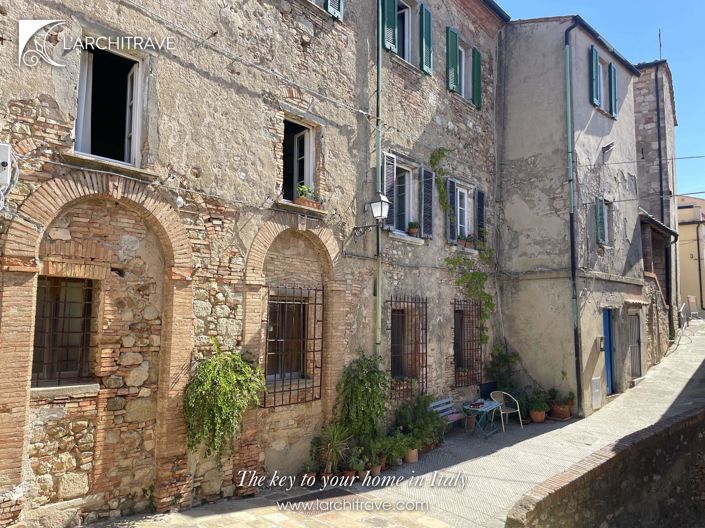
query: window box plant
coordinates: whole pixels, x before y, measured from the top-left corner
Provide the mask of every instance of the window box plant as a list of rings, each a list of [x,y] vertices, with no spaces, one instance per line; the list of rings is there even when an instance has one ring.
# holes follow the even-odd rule
[[[456,244],[461,247],[466,247],[467,242],[467,238],[465,236],[459,235],[458,235],[456,240]]]
[[[409,236],[416,237],[418,236],[420,226],[418,222],[413,221],[408,223],[407,228],[407,233]]]
[[[297,188],[297,194],[294,200],[295,204],[317,209],[321,209],[322,206],[318,194],[314,191],[308,186],[304,184],[300,184]]]
[[[533,391],[529,400],[529,414],[533,422],[542,423],[545,421],[545,414],[550,408],[546,401],[545,393],[538,387]]]

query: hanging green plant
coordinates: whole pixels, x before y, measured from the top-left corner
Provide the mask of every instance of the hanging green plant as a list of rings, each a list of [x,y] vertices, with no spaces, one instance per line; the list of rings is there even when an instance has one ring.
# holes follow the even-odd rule
[[[381,365],[381,357],[372,355],[368,356],[363,354],[346,366],[337,387],[337,394],[334,411],[339,423],[354,434],[355,440],[358,445],[369,446],[378,434],[379,425],[385,413],[389,387],[387,375]]]
[[[187,430],[187,445],[190,450],[196,450],[203,442],[206,457],[214,453],[219,461],[225,446],[231,444],[235,434],[241,428],[243,411],[259,404],[260,393],[267,389],[261,368],[245,361],[239,353],[223,353],[215,337],[210,337],[215,354],[199,363],[186,387],[184,395],[184,413]]]

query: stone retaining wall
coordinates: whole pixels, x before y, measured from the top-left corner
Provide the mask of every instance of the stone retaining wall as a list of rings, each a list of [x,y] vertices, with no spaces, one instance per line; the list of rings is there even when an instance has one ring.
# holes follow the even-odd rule
[[[676,527],[683,528],[702,526],[705,519],[705,409],[695,413],[682,414],[666,418],[660,422],[607,445],[565,471],[536,486],[517,502],[507,516],[506,528],[540,527],[545,528],[631,527],[650,528]]]

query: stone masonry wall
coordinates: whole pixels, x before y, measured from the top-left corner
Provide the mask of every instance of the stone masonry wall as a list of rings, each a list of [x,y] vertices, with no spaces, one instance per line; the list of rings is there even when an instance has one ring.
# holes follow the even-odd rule
[[[705,468],[705,410],[692,414],[670,416],[653,425],[606,446],[567,470],[530,490],[509,512],[506,524],[507,528],[541,527],[566,528],[593,526],[609,528],[622,526],[694,528],[701,525],[705,509],[705,496],[701,479]]]

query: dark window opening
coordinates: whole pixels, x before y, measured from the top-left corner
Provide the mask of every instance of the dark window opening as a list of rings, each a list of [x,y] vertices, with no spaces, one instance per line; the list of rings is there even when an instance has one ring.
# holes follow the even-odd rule
[[[407,33],[408,29],[407,25],[409,14],[409,8],[400,2],[397,7],[397,54],[408,61],[407,38]]]
[[[284,169],[283,180],[283,198],[292,202],[297,195],[298,186],[302,184],[307,184],[307,173],[310,161],[306,157],[310,155],[307,150],[309,129],[304,126],[288,121],[284,121],[283,164]]]
[[[321,399],[321,377],[323,342],[323,289],[288,286],[269,287],[269,298],[267,308],[267,334],[265,357],[265,371],[268,388],[264,398],[264,406],[276,406],[292,404]]]
[[[69,382],[90,381],[89,360],[91,325],[93,310],[93,281],[85,279],[73,279],[41,277],[38,280],[32,372],[32,386],[61,385]]]
[[[83,104],[81,122],[81,138],[77,138],[81,151],[110,159],[131,163],[135,147],[133,135],[135,112],[135,76],[137,68],[137,62],[112,53],[96,49],[88,51],[88,66],[85,72],[88,78],[82,80],[85,93]]]
[[[390,305],[390,359],[391,395],[392,399],[398,399],[410,397],[417,393],[423,394],[426,390],[427,358],[427,302],[425,298],[394,298],[389,301]]]
[[[482,329],[480,317],[480,302],[472,300],[455,300],[454,305],[454,338],[453,343],[455,374],[455,386],[461,386],[480,385],[482,376]]]

